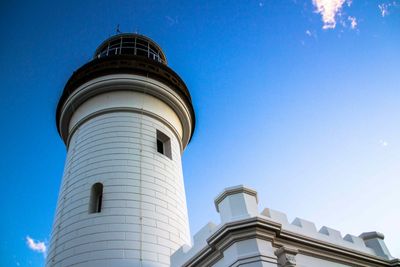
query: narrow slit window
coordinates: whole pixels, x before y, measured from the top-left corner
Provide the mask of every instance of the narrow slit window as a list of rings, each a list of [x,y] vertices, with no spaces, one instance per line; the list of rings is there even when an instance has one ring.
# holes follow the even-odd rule
[[[166,156],[171,159],[172,159],[171,142],[170,138],[165,134],[158,130],[157,131],[157,152],[158,152]]]
[[[100,213],[102,208],[103,196],[103,186],[101,183],[97,183],[92,186],[91,191],[89,207],[89,213]]]

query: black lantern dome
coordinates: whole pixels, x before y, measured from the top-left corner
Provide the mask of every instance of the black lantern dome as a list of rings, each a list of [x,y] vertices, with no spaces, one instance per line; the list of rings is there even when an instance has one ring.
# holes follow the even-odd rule
[[[114,36],[113,36],[103,42],[97,49],[94,55],[94,58],[99,58],[118,55],[130,55],[143,57],[160,62],[160,63],[167,64],[167,61],[165,55],[159,45],[149,38],[145,36],[137,34],[119,34]]]
[[[63,119],[63,116],[70,117],[73,111],[71,105],[69,105],[68,100],[76,92],[78,88],[90,81],[102,76],[116,74],[132,74],[144,76],[148,78],[156,80],[166,85],[177,93],[188,108],[193,120],[191,134],[194,132],[195,116],[189,91],[181,78],[172,69],[167,66],[166,56],[158,44],[149,38],[145,36],[133,33],[126,33],[113,36],[104,41],[95,51],[93,59],[75,71],[69,79],[64,89],[57,106],[56,119],[57,129],[66,144],[68,143],[68,125],[69,119]],[[83,96],[74,102],[73,109],[75,109],[82,103],[92,96],[103,93],[99,91],[94,93]]]

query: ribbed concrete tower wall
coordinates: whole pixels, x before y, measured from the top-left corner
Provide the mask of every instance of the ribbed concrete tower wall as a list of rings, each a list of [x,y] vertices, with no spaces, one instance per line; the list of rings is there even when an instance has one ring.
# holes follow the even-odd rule
[[[174,93],[160,82],[137,75],[120,74],[104,76],[91,81],[81,86],[77,91],[82,92],[104,88],[108,88],[105,92],[89,98],[75,110],[69,124],[69,136],[67,157],[56,212],[47,261],[47,266],[61,267],[68,266],[91,267],[114,266],[152,266],[156,267],[169,266],[171,254],[184,244],[190,243],[190,237],[181,162],[183,128],[180,118],[172,108],[158,98],[146,93],[146,90]],[[89,213],[90,199],[92,186],[97,183],[103,184],[103,194],[101,212]],[[171,158],[157,151],[157,130],[170,137],[171,151]]]

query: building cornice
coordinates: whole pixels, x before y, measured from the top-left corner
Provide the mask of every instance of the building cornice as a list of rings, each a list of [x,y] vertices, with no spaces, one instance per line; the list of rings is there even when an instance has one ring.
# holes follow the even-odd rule
[[[90,80],[77,88],[69,94],[67,99],[63,101],[63,105],[58,107],[60,114],[58,120],[58,127],[60,134],[67,146],[75,128],[70,129],[70,121],[75,111],[86,101],[98,95],[111,92],[124,91],[132,91],[153,96],[167,104],[175,112],[179,119],[182,126],[183,132],[180,139],[182,152],[189,142],[193,132],[195,120],[191,104],[189,105],[187,101],[172,88],[154,79],[133,74],[120,74],[104,75]],[[115,111],[120,111],[121,108],[115,109]],[[146,113],[144,109],[142,113]]]
[[[252,218],[226,223],[217,229],[207,240],[207,244],[204,248],[194,255],[190,257],[183,266],[185,267],[204,266],[210,266],[223,257],[223,251],[232,244],[239,241],[248,239],[257,238],[270,241],[275,248],[280,248],[285,246],[292,247],[296,247],[300,253],[311,256],[328,259],[345,264],[367,267],[376,266],[400,266],[399,259],[392,260],[388,260],[378,257],[319,240],[288,231],[282,228],[282,224],[260,217],[252,217]]]

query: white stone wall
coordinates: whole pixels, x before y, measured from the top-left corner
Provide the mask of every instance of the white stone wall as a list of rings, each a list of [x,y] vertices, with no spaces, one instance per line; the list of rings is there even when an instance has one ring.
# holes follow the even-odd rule
[[[239,266],[244,267],[277,267],[276,258],[274,254],[274,250],[272,246],[271,242],[259,239],[253,238],[236,242],[231,245],[223,251],[223,257],[217,262],[211,267],[214,267]]]
[[[132,109],[148,111],[155,116],[162,118],[175,130],[179,138],[182,138],[183,134],[182,126],[180,120],[172,108],[156,97],[143,93],[125,90],[127,91],[117,91],[105,93],[92,97],[86,101],[76,109],[70,121],[69,130],[71,131],[81,122],[86,118],[93,115],[95,112],[113,109]],[[120,75],[109,75],[110,79],[116,76],[122,76]],[[103,76],[102,79],[107,79]],[[100,84],[101,79],[98,79]],[[132,75],[130,76],[137,77]]]
[[[296,267],[322,267],[320,266],[329,267],[352,267],[349,265],[347,265],[331,261],[322,259],[316,257],[312,257],[305,255],[301,254],[297,254],[296,257]]]
[[[190,243],[186,203],[181,164],[181,149],[176,134],[166,123],[147,114],[127,111],[116,111],[97,115],[82,122],[73,134],[69,144],[67,158],[55,218],[47,262],[47,266],[161,266],[169,266],[170,255],[182,245]],[[88,213],[91,186],[98,182],[103,183],[103,207],[101,213]],[[156,129],[170,137],[172,148],[172,160],[156,151]],[[95,107],[100,105],[91,103]]]

